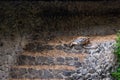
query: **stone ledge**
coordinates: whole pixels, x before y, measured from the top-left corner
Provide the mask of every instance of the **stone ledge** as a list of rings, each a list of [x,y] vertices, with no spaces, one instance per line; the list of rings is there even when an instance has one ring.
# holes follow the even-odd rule
[[[35,66],[31,65],[33,66],[25,65],[23,66],[13,66],[10,68],[16,68],[21,69],[21,68],[25,69],[29,69],[30,68],[39,70],[46,69],[51,69],[54,70],[52,69],[59,70],[57,69],[61,70],[65,69],[66,70],[76,70],[75,66],[71,66],[63,65],[43,65]]]
[[[49,80],[47,79],[30,79],[24,78],[26,79],[8,79],[11,80]],[[64,79],[59,79],[53,78],[55,79],[48,79],[51,80],[66,80]]]
[[[80,65],[80,59],[77,57],[71,57],[73,56],[69,57],[55,57],[57,58],[51,57],[37,56],[36,57],[23,55],[20,55],[17,60],[17,63],[15,64],[20,65],[64,65],[75,66],[79,67]]]
[[[49,52],[45,51],[47,52],[39,52],[33,53],[35,52],[30,52],[26,51],[21,54],[22,55],[31,56],[35,57],[39,56],[50,57],[72,57],[70,56],[75,57],[79,57],[81,60],[81,62],[84,58],[85,57],[88,55],[85,53],[76,53],[78,54],[72,53],[67,53],[61,50],[50,50]]]
[[[30,68],[29,69],[23,68],[20,69],[16,68],[12,68],[10,71],[10,78],[17,79],[17,78],[20,79],[28,78],[29,79],[36,79],[36,78],[40,79],[38,78],[43,79],[55,79],[53,78],[60,79],[64,79],[69,76],[71,76],[74,72],[74,70],[64,70],[66,69],[60,70],[55,70],[49,69],[37,70]]]

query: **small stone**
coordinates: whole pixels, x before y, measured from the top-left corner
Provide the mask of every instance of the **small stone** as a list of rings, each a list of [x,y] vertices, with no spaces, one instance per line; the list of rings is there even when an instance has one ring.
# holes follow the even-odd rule
[[[47,58],[46,62],[48,65],[53,65],[54,63],[54,58],[50,57],[48,57],[48,60]]]
[[[79,45],[77,45],[73,47],[77,50],[81,50],[83,47]]]
[[[17,64],[20,65],[34,65],[35,63],[35,57],[29,56],[21,55],[18,57]]]
[[[87,73],[85,76],[86,79],[91,80],[93,79],[90,79],[91,75],[91,74],[92,73]]]
[[[79,61],[79,58],[75,57],[74,58],[75,61]]]
[[[112,80],[114,79],[108,78],[104,78],[101,80]]]
[[[30,56],[26,57],[28,58],[26,61],[27,64],[28,62],[28,65],[35,65],[35,57]]]
[[[37,65],[41,65],[45,64],[48,58],[47,57],[39,56],[40,57],[36,57],[35,65],[36,64]]]
[[[44,70],[44,75],[40,77],[42,77],[44,79],[54,78],[53,74],[49,71],[48,70]]]
[[[27,69],[23,69],[25,68],[21,69],[18,69],[18,75],[17,73],[18,78],[25,78],[25,76],[28,72],[27,73]]]
[[[78,74],[81,74],[82,70],[81,72],[81,69],[79,69],[75,72]]]
[[[55,48],[58,50],[63,50],[64,47],[61,45],[57,45]]]
[[[64,76],[72,76],[70,75],[74,73],[74,71],[68,71],[64,70],[63,73]]]
[[[55,74],[55,78],[59,79],[63,79],[63,78],[62,74],[57,74],[56,76]]]
[[[92,74],[91,73],[91,78],[94,79],[99,79],[98,76],[98,74],[96,73]]]
[[[65,65],[74,66],[74,61],[70,61],[65,63],[67,64]]]
[[[66,57],[65,60],[68,61],[72,60],[74,59],[70,57]]]
[[[10,70],[10,74],[11,78],[24,78],[27,73],[27,69],[21,69],[13,68]]]
[[[42,76],[43,72],[42,70],[35,70],[31,68],[29,69],[28,70],[29,75],[25,78],[40,78]]]
[[[95,73],[95,69],[90,69],[89,72],[90,73],[92,74]]]
[[[60,65],[64,64],[65,61],[63,57],[58,57],[56,60],[58,64],[62,64]]]
[[[54,77],[55,78],[59,79],[63,79],[63,75],[62,74],[63,70],[48,70],[51,71],[53,73]]]
[[[87,69],[83,69],[82,72],[83,76],[84,75],[88,72]]]
[[[65,64],[68,65],[72,65],[70,66],[74,65],[74,59],[70,57],[66,57],[65,60]]]
[[[81,67],[81,65],[82,67],[81,62],[74,62],[75,67]]]
[[[6,56],[0,56],[0,65],[6,64],[8,61],[8,57]]]
[[[7,78],[8,77],[8,73],[4,72],[5,71],[0,71],[0,79]]]

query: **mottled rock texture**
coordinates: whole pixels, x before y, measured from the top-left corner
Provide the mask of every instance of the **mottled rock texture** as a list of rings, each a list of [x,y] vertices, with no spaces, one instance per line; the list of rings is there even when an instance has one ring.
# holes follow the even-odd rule
[[[73,75],[71,75],[71,79],[74,80],[85,80],[83,79],[88,80],[113,80],[113,79],[110,74],[114,69],[115,71],[116,62],[116,58],[114,54],[113,55],[115,47],[115,45],[114,47],[115,41],[105,41],[107,42],[95,43],[97,44],[95,49],[94,47],[93,49],[91,48],[87,50],[87,54],[88,52],[89,56],[87,56],[83,62],[82,64],[81,62],[81,66],[79,66]],[[70,78],[68,79],[69,80]]]
[[[36,2],[36,1],[31,2],[25,1],[13,1],[7,2],[1,1],[0,4],[0,59],[0,80],[10,80],[7,78],[28,78],[32,79],[39,78],[60,78],[58,79],[66,78],[69,80],[71,77],[75,80],[79,79],[82,80],[87,80],[85,79],[94,80],[110,80],[112,79],[110,75],[111,70],[115,68],[113,68],[115,62],[113,52],[113,48],[115,47],[112,47],[114,42],[102,42],[98,44],[96,49],[84,49],[79,46],[76,46],[72,49],[67,46],[59,45],[58,46],[48,45],[48,41],[54,40],[55,37],[64,36],[76,36],[99,35],[104,35],[113,34],[117,32],[120,28],[119,26],[120,24],[120,20],[119,16],[120,12],[120,7],[119,5],[120,1],[115,0],[107,1],[109,0],[97,1],[89,1],[85,0],[84,2],[83,0],[79,2],[71,2],[73,1],[67,2],[58,1],[52,2],[54,1],[48,2],[40,1]],[[47,57],[35,56],[37,57],[20,55],[19,52],[20,54],[23,50],[28,50],[34,52],[36,52],[49,51],[54,49],[54,46],[57,50],[61,50],[68,53],[65,54],[73,54],[75,55],[84,52],[88,54],[83,63],[79,62],[80,60],[76,57],[70,56],[72,57],[56,57],[58,58],[51,57]],[[30,65],[28,66],[35,65],[33,66],[40,65],[57,65],[62,65],[75,66],[77,69],[73,71],[63,70],[42,70],[24,69],[26,68],[20,69],[12,69],[11,67],[14,65],[20,66],[21,65]],[[41,40],[43,41],[39,43],[41,44],[35,43],[33,44],[29,43],[27,47],[25,43],[38,41]]]
[[[19,66],[29,65],[28,66],[51,65],[62,65],[73,66],[77,69],[74,70],[56,69],[46,69],[48,68],[43,69],[21,68],[11,68],[9,72],[10,74],[10,78],[17,78],[15,79],[21,78],[25,78],[34,79],[38,78],[43,79],[54,79],[54,78],[58,79],[75,80],[113,80],[113,79],[110,74],[111,72],[115,70],[116,62],[116,58],[114,54],[113,55],[114,51],[115,45],[114,47],[115,42],[113,39],[112,41],[98,42],[90,44],[88,48],[84,49],[87,55],[82,62],[80,61],[78,57],[72,57],[74,56],[68,57],[51,57],[45,56],[47,57],[41,56],[34,56],[22,55],[18,56],[16,65]],[[75,54],[73,55],[80,54],[86,54],[84,53],[65,53],[68,54]],[[76,51],[75,48],[71,49],[72,52]],[[97,46],[94,46],[95,45]],[[64,49],[63,50],[64,52]]]

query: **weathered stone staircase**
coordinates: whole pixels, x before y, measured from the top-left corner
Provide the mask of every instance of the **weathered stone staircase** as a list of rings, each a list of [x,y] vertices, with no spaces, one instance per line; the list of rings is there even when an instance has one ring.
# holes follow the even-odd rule
[[[115,41],[109,41],[111,40],[115,40],[115,37],[111,35],[110,36],[104,37],[97,37],[91,41],[91,49],[85,49],[85,52],[84,49],[85,48],[80,49],[74,46],[74,49],[70,49],[67,47],[63,47],[64,45],[58,42],[59,43],[54,43],[54,41],[50,43],[46,44],[42,44],[39,42],[32,44],[27,45],[23,52],[18,56],[16,62],[11,68],[9,72],[9,80],[88,80],[86,79],[93,80],[113,80],[111,77],[110,72],[111,68],[113,68],[115,64],[115,58],[112,51],[113,51],[113,45]],[[93,49],[92,48],[92,47],[97,46],[97,48]],[[82,53],[81,51],[83,49]],[[79,49],[78,51],[76,50]],[[58,37],[57,40],[58,41]],[[68,41],[67,39],[66,41]],[[96,42],[98,43],[95,43]]]
[[[65,80],[74,73],[77,67],[81,66],[81,63],[85,56],[86,56],[85,54],[77,53],[78,54],[74,53],[67,53],[61,50],[59,50],[54,48],[51,50],[39,52],[35,52],[25,51],[21,54],[19,55],[17,59],[17,63],[13,66],[11,67],[10,72],[10,80]]]

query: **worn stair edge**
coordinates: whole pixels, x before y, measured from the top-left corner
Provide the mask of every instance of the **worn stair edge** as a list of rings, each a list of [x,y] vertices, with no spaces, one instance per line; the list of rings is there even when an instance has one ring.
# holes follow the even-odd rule
[[[63,35],[64,36],[57,36],[52,40],[47,43],[50,45],[57,45],[66,44],[75,39],[79,37],[79,38],[86,37],[86,36],[67,36],[67,37]],[[88,36],[89,37],[91,42],[98,42],[109,41],[107,40],[111,41],[109,40],[115,40],[116,38],[116,34],[109,34],[107,35],[102,36],[98,35],[100,36],[96,35],[92,36]],[[35,42],[39,42],[37,43],[41,42],[41,39],[37,40],[33,41]]]
[[[28,79],[24,78],[26,79],[8,79],[11,80],[66,80],[64,79]]]
[[[64,70],[62,69],[71,70],[75,70],[76,69],[75,66],[71,66],[63,65],[43,65],[39,66],[41,65],[37,66],[33,66],[26,65],[22,66],[13,66],[10,68],[24,68],[29,69],[30,68],[38,70],[43,69],[55,69]]]
[[[51,57],[37,56],[36,57],[32,56],[24,55],[19,55],[19,57],[17,59],[16,65],[63,65],[74,66],[79,67],[81,64],[81,62],[79,58],[77,57],[71,57],[73,56],[69,57],[55,57],[57,58]]]
[[[74,53],[65,53],[64,51],[60,50],[51,50],[51,51],[37,52],[29,52],[27,51],[22,53],[21,55],[25,55],[37,57],[35,56],[42,56],[47,57],[45,56],[49,57],[47,56],[52,57],[72,57],[70,56],[75,57],[79,57],[82,61],[84,58],[85,57],[89,54],[83,53],[76,53],[78,54]]]
[[[57,69],[59,70],[55,69],[57,70],[51,69],[47,69],[37,70],[30,68],[29,69],[23,68],[18,69],[20,68],[13,68],[11,69],[10,70],[10,74],[9,78],[14,79],[18,79],[16,78],[21,79],[26,79],[24,78],[32,79],[36,79],[34,78],[40,79],[38,78],[43,79],[55,79],[53,78],[58,79],[63,79],[68,78],[66,77],[73,75],[71,74],[75,73],[75,70],[69,70],[63,69],[61,70]]]

